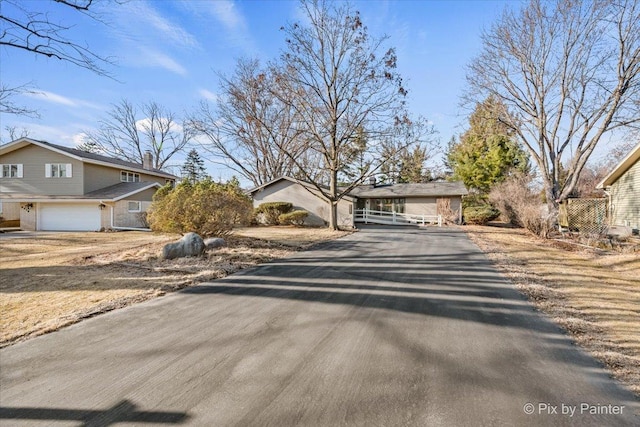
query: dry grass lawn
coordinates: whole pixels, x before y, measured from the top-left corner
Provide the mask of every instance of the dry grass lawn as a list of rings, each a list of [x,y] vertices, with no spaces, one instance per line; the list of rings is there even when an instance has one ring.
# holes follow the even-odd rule
[[[278,227],[242,228],[227,239],[227,245],[198,258],[163,260],[160,256],[164,244],[176,240],[181,236],[138,232],[98,233],[38,233],[36,237],[12,238],[15,234],[0,235],[0,346],[5,346],[20,340],[52,331],[91,316],[155,297],[199,282],[216,279],[243,268],[284,256],[318,242],[335,239],[348,233],[319,229]]]
[[[636,394],[640,395],[640,252],[622,254],[599,251],[573,246],[550,240],[543,240],[533,236],[520,229],[474,226],[465,226],[466,232],[494,262],[540,310],[546,313],[571,334],[575,341],[607,366],[616,378],[627,384]]]

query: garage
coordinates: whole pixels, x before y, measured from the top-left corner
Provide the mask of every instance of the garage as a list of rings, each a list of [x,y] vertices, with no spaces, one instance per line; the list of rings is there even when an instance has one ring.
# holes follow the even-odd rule
[[[48,204],[44,203],[39,205],[39,230],[48,231],[96,231],[100,229],[100,211],[97,203],[85,204]]]

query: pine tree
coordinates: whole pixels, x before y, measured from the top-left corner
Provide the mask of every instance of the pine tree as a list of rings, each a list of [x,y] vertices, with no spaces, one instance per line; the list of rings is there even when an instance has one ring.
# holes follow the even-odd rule
[[[502,181],[514,170],[528,172],[530,167],[528,155],[514,140],[512,131],[503,124],[502,115],[508,114],[504,106],[493,98],[489,97],[484,102],[477,105],[469,120],[470,128],[461,137],[459,142],[451,146],[447,155],[448,162],[453,172],[452,180],[462,180],[467,187],[486,194],[493,185]]]
[[[182,176],[184,180],[193,183],[195,183],[208,177],[208,175],[204,166],[204,162],[197,151],[193,149],[189,152],[184,164],[182,168]]]

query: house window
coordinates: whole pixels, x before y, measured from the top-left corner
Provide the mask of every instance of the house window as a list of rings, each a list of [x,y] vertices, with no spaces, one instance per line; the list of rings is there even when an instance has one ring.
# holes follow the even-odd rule
[[[140,175],[136,173],[125,171],[121,171],[121,182],[140,182]]]
[[[129,201],[128,204],[128,212],[141,212],[141,202],[139,201]]]
[[[387,212],[405,213],[405,198],[389,198],[387,199],[372,199],[372,210]]]
[[[23,164],[0,164],[1,174],[1,178],[23,178]]]
[[[72,178],[72,164],[45,164],[45,177],[50,178]]]

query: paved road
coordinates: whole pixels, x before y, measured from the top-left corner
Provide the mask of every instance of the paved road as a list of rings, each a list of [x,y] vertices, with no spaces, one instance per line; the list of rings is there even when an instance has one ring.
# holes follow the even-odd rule
[[[451,229],[371,228],[329,244],[208,284],[91,319],[66,329],[0,350],[0,425],[177,425],[215,426],[238,425],[380,426],[563,425],[640,425],[639,406],[630,393],[616,385],[593,359],[576,349],[557,328],[534,311],[489,264],[477,248],[459,231]],[[594,410],[622,411],[622,415],[589,415],[581,405],[599,405]],[[534,414],[526,415],[523,407],[532,402]],[[572,417],[561,413],[575,409]]]

